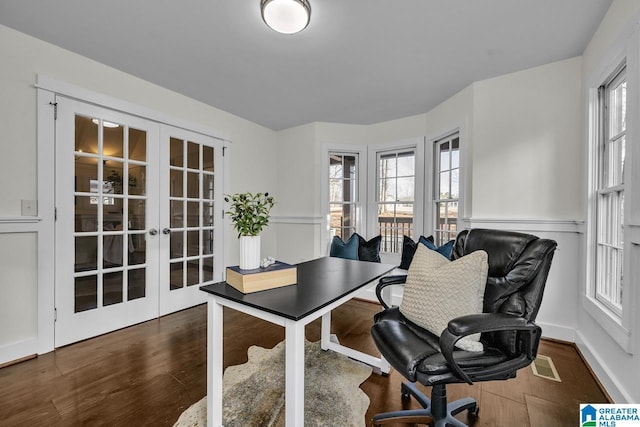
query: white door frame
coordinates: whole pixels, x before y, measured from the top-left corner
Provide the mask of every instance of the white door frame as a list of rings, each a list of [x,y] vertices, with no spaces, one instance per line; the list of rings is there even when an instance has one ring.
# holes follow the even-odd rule
[[[223,141],[224,147],[230,147],[231,141],[228,135],[209,126],[178,119],[170,115],[153,109],[96,92],[43,75],[37,75],[36,81],[37,109],[37,193],[39,222],[38,227],[38,245],[37,249],[38,259],[38,321],[37,354],[44,354],[55,349],[55,291],[54,286],[55,268],[55,95],[58,94],[107,108],[200,133]],[[229,156],[224,158],[225,179],[223,191],[227,193],[229,172]],[[224,238],[226,242],[229,234],[225,225]],[[228,263],[223,259],[223,266]]]

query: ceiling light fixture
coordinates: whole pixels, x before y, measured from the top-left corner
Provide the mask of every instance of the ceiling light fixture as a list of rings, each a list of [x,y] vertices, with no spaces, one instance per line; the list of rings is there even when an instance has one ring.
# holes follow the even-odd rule
[[[271,28],[279,33],[288,34],[294,34],[299,32],[306,28],[310,21],[311,8],[308,0],[261,0],[261,11],[264,22]]]

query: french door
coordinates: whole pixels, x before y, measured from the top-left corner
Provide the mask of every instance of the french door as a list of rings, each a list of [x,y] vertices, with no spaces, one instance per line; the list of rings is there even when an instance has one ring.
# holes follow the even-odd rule
[[[222,250],[221,215],[214,215],[214,209],[221,210],[222,167],[221,154],[222,144],[216,139],[104,108],[57,96],[55,197],[56,209],[55,243],[56,251],[55,301],[56,307],[55,346],[60,346],[115,330],[204,302],[205,298],[198,285],[222,280]]]
[[[182,129],[162,125],[160,162],[163,166],[163,172],[160,184],[160,222],[162,226],[162,233],[160,257],[161,262],[160,315],[180,310],[206,301],[204,292],[199,290],[199,285],[222,280],[222,214],[223,210],[222,179],[222,143],[212,138]]]

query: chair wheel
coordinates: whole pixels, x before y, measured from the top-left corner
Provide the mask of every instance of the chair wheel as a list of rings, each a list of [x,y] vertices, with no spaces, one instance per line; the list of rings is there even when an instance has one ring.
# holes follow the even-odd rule
[[[410,399],[411,395],[411,394],[408,388],[403,382],[401,385],[401,397],[403,401],[406,401]]]
[[[469,410],[469,415],[471,415],[473,417],[478,417],[479,415],[479,411],[480,409],[478,405],[477,404],[473,410]]]

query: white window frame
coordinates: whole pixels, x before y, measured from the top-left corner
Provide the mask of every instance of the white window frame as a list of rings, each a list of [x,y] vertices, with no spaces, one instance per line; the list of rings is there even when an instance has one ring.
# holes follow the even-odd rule
[[[433,183],[434,169],[433,148],[436,141],[457,134],[460,146],[460,183],[458,205],[458,229],[462,229],[463,217],[465,172],[466,164],[465,155],[466,125],[458,124],[446,127],[448,131],[439,133],[433,138],[418,137],[385,143],[364,145],[355,145],[328,143],[322,144],[321,197],[321,207],[323,214],[321,243],[324,254],[328,254],[331,240],[329,225],[329,154],[358,154],[359,196],[357,203],[357,216],[356,231],[368,240],[378,234],[377,213],[377,161],[379,153],[413,148],[415,152],[416,169],[415,173],[414,230],[415,237],[432,233],[434,218],[433,211]],[[382,262],[400,264],[401,253],[381,253]]]
[[[420,137],[369,146],[368,162],[371,173],[367,180],[368,184],[368,191],[367,228],[369,236],[374,236],[378,234],[377,212],[378,164],[378,158],[380,154],[391,152],[396,152],[406,150],[413,150],[415,154],[414,213],[413,219],[414,235],[415,239],[423,233],[424,215],[424,197],[425,189],[424,185],[425,167],[424,138]],[[401,250],[397,253],[381,252],[381,258],[382,262],[400,264]]]
[[[625,192],[624,177],[621,183],[614,185],[604,184],[605,174],[616,173],[614,164],[614,171],[609,170],[605,164],[609,160],[606,148],[622,138],[626,139],[627,135],[626,128],[610,138],[611,112],[613,106],[610,103],[611,89],[626,81],[627,77],[626,62],[618,67],[611,76],[600,88],[598,93],[600,130],[597,153],[598,169],[595,173],[597,175],[598,183],[594,196],[596,205],[595,234],[596,246],[594,256],[595,279],[594,294],[595,299],[605,306],[617,317],[622,317],[622,308],[615,294],[622,293],[621,287],[625,288],[622,273],[624,266],[624,249],[619,243],[622,238],[618,234],[618,226],[624,227],[624,223],[621,224],[622,214],[617,206],[611,206],[613,221],[602,215],[604,197],[620,194],[624,197]],[[605,233],[609,235],[611,240],[603,238]],[[604,251],[609,253],[608,258],[603,255]]]
[[[358,187],[356,204],[356,232],[366,238],[366,233],[367,227],[366,223],[367,217],[365,214],[366,210],[367,190],[367,147],[363,145],[339,144],[323,144],[322,148],[321,197],[321,208],[323,213],[322,222],[321,244],[323,249],[322,254],[328,255],[332,237],[330,229],[329,177],[329,155],[332,153],[346,155],[353,155],[357,156],[356,177]]]
[[[467,180],[467,170],[468,164],[466,147],[468,135],[468,123],[466,119],[454,122],[440,128],[440,132],[434,133],[430,137],[425,137],[424,146],[424,160],[425,170],[424,177],[425,181],[424,188],[424,220],[423,235],[433,234],[433,228],[436,221],[433,202],[434,198],[434,186],[433,182],[436,172],[434,155],[436,142],[456,134],[459,139],[459,148],[460,152],[459,156],[460,166],[457,229],[462,230],[471,226],[469,219],[465,215],[466,187],[470,184]]]
[[[586,79],[587,95],[587,182],[586,191],[587,205],[584,270],[584,290],[581,298],[584,310],[626,351],[631,354],[633,347],[633,303],[637,291],[638,269],[633,270],[631,257],[633,244],[631,237],[634,227],[632,220],[638,222],[639,200],[634,200],[633,190],[638,180],[631,171],[637,163],[640,153],[637,134],[640,129],[639,109],[640,81],[640,44],[638,30],[634,28],[633,32],[612,45],[596,72]],[[625,204],[624,223],[625,233],[623,267],[624,285],[622,291],[622,310],[618,312],[596,298],[596,277],[597,213],[596,206],[599,174],[599,142],[603,132],[600,122],[600,103],[599,88],[611,78],[624,62],[626,65],[627,89],[625,179]]]
[[[402,240],[405,235],[415,239],[415,224],[414,220],[415,202],[415,186],[416,182],[415,175],[417,158],[415,149],[410,148],[395,150],[381,151],[376,154],[376,196],[375,205],[369,208],[377,211],[377,231],[382,237],[380,252],[391,253],[402,253]],[[400,200],[400,180],[410,180],[412,177],[414,193],[410,199]],[[400,163],[413,163],[413,175],[403,175],[400,171]],[[386,182],[384,188],[389,189],[395,196],[394,200],[379,197],[383,190],[382,181]],[[385,170],[395,170],[395,175],[384,177],[377,174],[383,169],[382,164],[386,165]],[[401,210],[402,206],[411,207],[411,216],[408,218],[402,215]],[[392,220],[384,225],[380,222],[381,218],[386,218]],[[392,216],[380,216],[380,208]],[[389,188],[387,180],[394,184]],[[391,231],[391,239],[387,238]],[[412,156],[414,161],[408,161]],[[403,219],[408,221],[403,223]],[[409,224],[406,228],[404,224]],[[384,227],[385,232],[381,232]]]
[[[349,239],[352,234],[357,233],[360,221],[358,213],[357,214],[360,197],[359,185],[361,178],[359,171],[359,162],[360,156],[356,153],[332,150],[328,152],[329,162],[329,169],[331,169],[331,157],[338,156],[342,159],[343,171],[342,176],[336,178],[329,175],[328,183],[329,187],[329,210],[330,214],[332,205],[341,205],[343,214],[345,205],[352,206],[351,218],[352,224],[346,227],[344,225],[340,226],[340,237],[345,241]],[[342,182],[342,188],[343,196],[341,201],[331,201],[331,179],[337,179]],[[344,158],[349,157],[354,158],[354,178],[347,178],[344,169]],[[345,200],[345,181],[352,181],[351,186],[355,194],[351,194],[348,200]],[[354,233],[348,234],[344,233],[345,229],[352,229]],[[331,222],[329,220],[329,230],[332,231]],[[337,235],[337,233],[332,232],[332,236]]]
[[[432,180],[432,195],[431,199],[432,231],[436,245],[441,245],[454,238],[458,231],[460,230],[459,225],[461,201],[461,195],[462,183],[461,179],[462,167],[462,155],[460,131],[456,131],[435,140],[432,145],[433,157],[433,169],[431,174]],[[439,196],[440,183],[440,176],[442,171],[442,165],[440,164],[439,147],[445,143],[452,143],[454,139],[458,139],[458,164],[457,168],[458,172],[458,198],[441,199]],[[450,203],[455,201],[458,205],[458,209],[456,217],[456,231],[454,235],[449,231],[439,230],[437,222],[438,214],[438,204],[442,202]],[[442,232],[448,234],[448,238],[441,242],[438,241],[438,232]],[[448,168],[451,165],[451,155],[449,161]],[[449,168],[449,172],[454,169]]]

